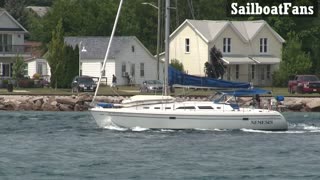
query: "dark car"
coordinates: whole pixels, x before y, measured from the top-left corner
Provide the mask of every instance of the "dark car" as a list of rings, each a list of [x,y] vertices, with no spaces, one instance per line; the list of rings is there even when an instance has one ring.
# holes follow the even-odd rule
[[[163,83],[161,81],[157,80],[146,80],[145,82],[144,80],[140,88],[140,92],[162,92],[163,87]]]
[[[97,86],[97,85],[94,81],[92,77],[88,76],[77,76],[73,79],[72,83],[71,88],[72,86],[72,92],[82,92],[89,91],[94,92],[96,90]]]

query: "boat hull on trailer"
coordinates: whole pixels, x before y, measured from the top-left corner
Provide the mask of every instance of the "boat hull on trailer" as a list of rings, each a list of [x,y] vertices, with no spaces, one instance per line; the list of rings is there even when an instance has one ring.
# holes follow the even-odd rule
[[[137,127],[153,129],[246,129],[265,130],[280,131],[288,129],[288,124],[282,114],[276,111],[270,111],[264,110],[263,112],[254,110],[246,112],[242,111],[234,111],[220,112],[204,113],[200,111],[186,110],[174,111],[158,110],[144,111],[131,109],[113,108],[106,109],[97,107],[90,110],[91,113],[99,127],[103,128],[112,125],[127,128],[133,128]]]

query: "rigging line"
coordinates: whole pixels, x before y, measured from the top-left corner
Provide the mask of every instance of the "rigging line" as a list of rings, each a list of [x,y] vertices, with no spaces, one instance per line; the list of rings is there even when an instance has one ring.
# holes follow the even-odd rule
[[[103,65],[100,71],[100,74],[96,90],[91,103],[93,103],[94,102],[97,95],[97,94],[100,84],[102,76],[102,72],[105,68],[106,63],[108,56],[111,45],[114,35],[117,24],[121,9],[123,1],[124,0],[121,0],[119,4],[118,10],[117,13],[114,24],[111,35],[109,41],[107,49],[104,60]]]

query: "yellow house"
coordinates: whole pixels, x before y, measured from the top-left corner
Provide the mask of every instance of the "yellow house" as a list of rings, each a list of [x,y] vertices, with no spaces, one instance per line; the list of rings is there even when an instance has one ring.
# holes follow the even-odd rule
[[[170,49],[169,60],[176,59],[182,62],[187,73],[193,75],[204,76],[204,63],[210,60],[209,50],[214,46],[222,52],[223,56],[222,60],[226,66],[226,72],[223,78],[224,80],[251,82],[256,86],[270,86],[272,83],[272,74],[279,66],[281,59],[282,45],[286,41],[263,20],[253,21],[232,21],[190,20],[186,19],[170,36]]]

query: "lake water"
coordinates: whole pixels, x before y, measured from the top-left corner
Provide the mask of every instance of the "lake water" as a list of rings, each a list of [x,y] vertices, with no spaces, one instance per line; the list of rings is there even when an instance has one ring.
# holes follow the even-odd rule
[[[88,112],[0,112],[0,179],[43,180],[61,179],[65,180],[72,179],[78,180],[87,179],[143,179],[147,180],[160,179],[265,179],[320,179],[320,113],[284,113],[290,124],[289,131],[281,132],[272,132],[248,130],[225,131],[213,130],[188,130],[170,131],[134,129],[130,130],[116,128],[104,129],[98,129]]]

